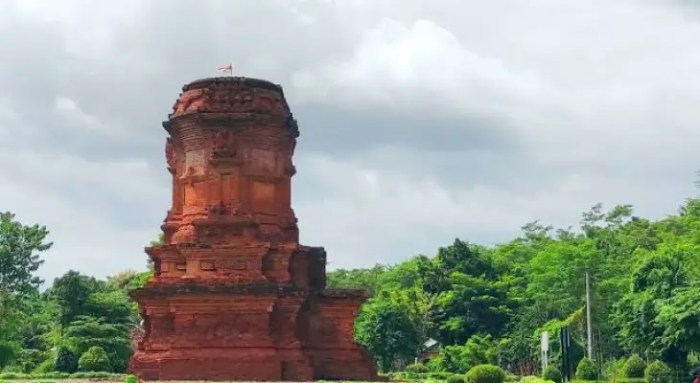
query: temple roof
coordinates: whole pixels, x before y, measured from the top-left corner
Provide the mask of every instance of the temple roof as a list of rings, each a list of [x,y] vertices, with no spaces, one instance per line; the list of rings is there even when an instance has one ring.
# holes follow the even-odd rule
[[[183,86],[183,92],[190,90],[205,88],[214,84],[221,85],[229,85],[254,88],[262,88],[274,91],[282,92],[282,86],[266,80],[260,79],[235,76],[233,77],[214,77],[199,79],[191,82]]]

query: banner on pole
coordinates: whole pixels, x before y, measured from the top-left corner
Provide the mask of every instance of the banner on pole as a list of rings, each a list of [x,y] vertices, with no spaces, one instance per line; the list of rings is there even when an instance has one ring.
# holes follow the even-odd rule
[[[549,335],[547,331],[541,333],[541,350],[544,351],[549,351]]]

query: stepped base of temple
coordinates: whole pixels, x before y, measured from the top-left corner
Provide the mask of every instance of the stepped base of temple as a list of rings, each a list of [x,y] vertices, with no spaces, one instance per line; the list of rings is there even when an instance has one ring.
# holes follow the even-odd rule
[[[312,292],[286,287],[260,285],[232,286],[234,289],[191,282],[169,286],[148,286],[133,291],[132,296],[139,304],[144,321],[145,334],[130,362],[129,371],[144,380],[277,381],[344,380],[370,381],[378,379],[373,360],[353,339],[353,323],[359,306],[365,298],[365,292],[350,290],[325,290]]]
[[[138,351],[131,360],[129,370],[143,380],[194,380],[217,381],[304,381],[327,380],[378,381],[377,372],[367,366],[374,364],[368,356],[355,350],[324,350],[299,352],[292,355],[272,349],[231,349],[229,350],[199,350],[153,353]]]

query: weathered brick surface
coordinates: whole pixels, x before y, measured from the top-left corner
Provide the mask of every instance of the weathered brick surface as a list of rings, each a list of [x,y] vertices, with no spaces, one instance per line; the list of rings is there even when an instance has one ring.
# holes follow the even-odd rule
[[[305,381],[317,379],[377,380],[373,360],[354,342],[353,321],[366,295],[363,291],[325,290],[326,253],[322,248],[300,246],[297,220],[291,205],[291,178],[296,171],[292,159],[299,132],[280,87],[266,81],[241,78],[215,78],[196,81],[185,86],[164,126],[168,133],[165,152],[168,169],[172,176],[172,205],[162,226],[166,243],[145,249],[154,264],[155,275],[143,288],[132,291],[131,295],[139,303],[145,332],[130,363],[130,370],[146,380],[206,380]]]

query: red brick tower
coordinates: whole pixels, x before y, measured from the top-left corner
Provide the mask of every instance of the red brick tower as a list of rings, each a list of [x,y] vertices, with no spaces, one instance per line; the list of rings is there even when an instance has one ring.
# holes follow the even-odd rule
[[[325,290],[325,251],[319,247],[306,247],[299,244],[297,221],[291,205],[291,177],[296,173],[292,160],[298,130],[280,86],[263,80],[232,77],[199,80],[186,85],[164,126],[170,136],[166,143],[167,165],[172,177],[172,205],[162,226],[166,243],[145,249],[154,264],[155,274],[143,288],[132,291],[131,296],[138,302],[144,322],[145,334],[130,362],[130,370],[146,380],[229,380],[304,381],[321,379],[376,380],[374,362],[353,340],[353,323],[359,307],[366,298],[365,291]]]

